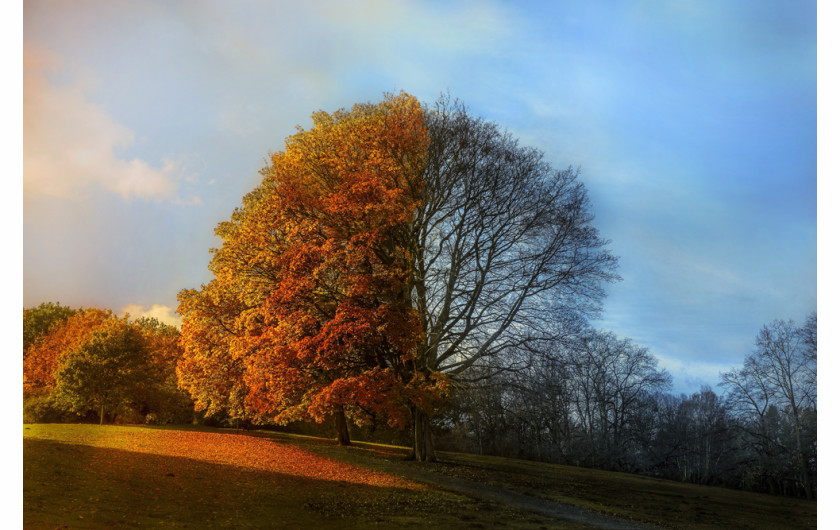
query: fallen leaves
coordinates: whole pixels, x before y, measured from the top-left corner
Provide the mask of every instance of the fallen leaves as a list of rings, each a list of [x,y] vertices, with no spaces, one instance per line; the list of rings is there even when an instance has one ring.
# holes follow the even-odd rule
[[[277,473],[305,478],[374,486],[419,489],[420,485],[395,476],[367,469],[319,455],[297,446],[264,437],[257,437],[240,434],[169,430],[147,429],[136,427],[105,426],[97,429],[92,426],[54,425],[47,429],[38,429],[27,437],[162,456],[180,457],[202,462],[235,466],[247,469]],[[119,468],[120,462],[114,461],[106,464]],[[171,471],[161,470],[163,475],[174,476]]]

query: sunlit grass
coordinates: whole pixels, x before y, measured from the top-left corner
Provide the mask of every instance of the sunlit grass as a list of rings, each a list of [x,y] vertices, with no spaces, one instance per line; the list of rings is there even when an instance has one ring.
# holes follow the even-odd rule
[[[400,478],[320,456],[295,445],[281,442],[275,439],[230,433],[175,430],[161,430],[122,426],[66,425],[26,425],[25,436],[35,439],[56,441],[153,455],[183,457],[207,463],[236,466],[247,469],[285,474],[289,476],[338,481],[376,486],[418,489],[423,486]]]

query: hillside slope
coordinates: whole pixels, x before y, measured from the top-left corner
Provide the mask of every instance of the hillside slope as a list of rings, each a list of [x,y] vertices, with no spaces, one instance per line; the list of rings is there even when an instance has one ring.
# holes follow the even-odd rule
[[[403,462],[405,448],[368,444],[343,449],[324,439],[263,432],[244,433],[212,429],[77,425],[24,425],[24,525],[28,528],[128,526],[158,524],[194,527],[204,526],[388,528],[398,526],[435,527],[581,528],[588,527],[621,528],[803,528],[816,527],[816,503],[729,490],[688,485],[632,475],[509,459],[441,452],[439,463]]]

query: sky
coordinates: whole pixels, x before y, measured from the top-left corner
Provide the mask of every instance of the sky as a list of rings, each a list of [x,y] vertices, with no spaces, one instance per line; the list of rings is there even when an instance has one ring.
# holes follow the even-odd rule
[[[580,167],[580,178],[588,188],[596,225],[618,259],[622,281],[608,286],[602,316],[592,324],[644,345],[674,377],[674,393],[691,393],[719,381],[719,373],[742,364],[762,326],[778,318],[802,322],[817,306],[817,3],[763,0],[528,2],[248,1],[28,1],[23,1],[22,294],[24,308],[51,301],[74,307],[100,307],[176,323],[177,292],[210,281],[208,249],[219,245],[213,231],[260,181],[258,171],[298,125],[309,128],[311,114],[381,100],[383,93],[403,90],[430,104],[444,91],[462,100],[474,114],[500,124],[526,145],[539,148],[555,168]]]

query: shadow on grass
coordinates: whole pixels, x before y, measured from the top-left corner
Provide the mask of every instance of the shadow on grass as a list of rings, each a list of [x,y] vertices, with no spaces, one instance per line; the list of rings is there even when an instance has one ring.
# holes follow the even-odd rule
[[[47,440],[24,438],[24,527],[29,528],[84,527],[93,528],[165,526],[187,527],[326,528],[359,528],[409,526],[438,527],[538,527],[547,521],[540,519],[522,520],[517,514],[444,492],[390,487],[378,487],[333,480],[324,480],[208,462],[185,457],[160,455]]]
[[[548,499],[572,503],[608,514],[668,528],[745,528],[766,530],[817,527],[817,502],[810,500],[781,497],[719,487],[703,486],[631,474],[512,459],[454,453],[443,453],[440,471],[446,473],[455,471],[479,482],[503,485],[511,490]]]
[[[445,452],[438,452],[439,462],[422,464],[402,462],[401,455],[408,449],[396,447],[383,447],[372,444],[359,444],[350,448],[340,448],[334,444],[311,442],[309,448],[327,457],[350,462],[407,478],[443,486],[451,479],[463,480],[489,488],[497,488],[541,499],[570,505],[627,521],[667,528],[738,528],[768,530],[787,530],[793,528],[817,528],[817,502],[804,499],[780,497],[718,487],[700,486],[638,475],[508,458]],[[430,478],[430,472],[441,478]]]

